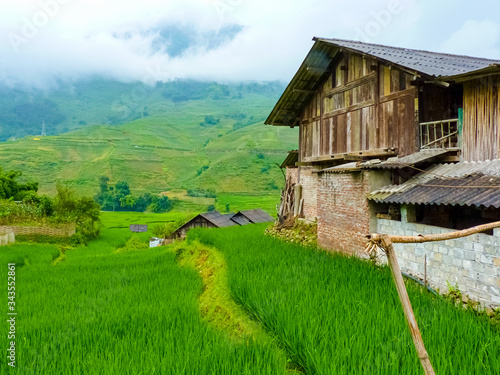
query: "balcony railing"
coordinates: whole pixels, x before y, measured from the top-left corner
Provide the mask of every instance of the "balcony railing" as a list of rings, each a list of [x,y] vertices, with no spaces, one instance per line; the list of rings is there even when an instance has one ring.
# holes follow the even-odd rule
[[[455,148],[459,147],[459,142],[458,119],[449,119],[445,120],[420,123],[420,139],[421,149],[432,149]]]

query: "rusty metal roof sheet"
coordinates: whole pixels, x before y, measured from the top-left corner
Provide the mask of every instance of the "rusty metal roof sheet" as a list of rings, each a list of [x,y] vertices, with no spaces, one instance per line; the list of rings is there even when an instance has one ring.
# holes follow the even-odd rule
[[[455,164],[440,164],[427,169],[425,173],[419,174],[403,184],[386,186],[369,194],[367,198],[374,201],[384,203],[427,204],[462,205],[491,207],[500,208],[500,159],[491,161],[475,162],[463,162]]]

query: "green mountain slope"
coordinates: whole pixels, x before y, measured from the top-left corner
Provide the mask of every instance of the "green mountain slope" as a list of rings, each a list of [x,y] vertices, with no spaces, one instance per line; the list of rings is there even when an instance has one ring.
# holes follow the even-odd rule
[[[24,176],[40,181],[41,193],[54,193],[56,181],[66,182],[82,193],[94,195],[98,188],[98,176],[105,175],[110,176],[110,184],[124,179],[128,182],[134,194],[193,189],[215,189],[218,194],[276,195],[283,184],[283,177],[276,163],[281,163],[289,149],[296,148],[297,130],[265,126],[262,121],[272,108],[278,96],[276,92],[265,93],[266,86],[250,88],[243,85],[230,87],[231,94],[217,98],[217,91],[225,86],[216,84],[203,93],[192,93],[180,99],[162,91],[157,100],[151,100],[147,106],[152,113],[122,125],[85,125],[80,129],[57,135],[43,137],[31,136],[0,143],[0,165],[5,169],[17,169],[23,171]]]
[[[226,85],[213,82],[201,82],[189,80],[179,80],[163,83],[159,82],[152,86],[140,82],[126,83],[100,79],[96,79],[60,84],[47,91],[32,89],[11,88],[0,84],[0,141],[27,136],[41,134],[44,122],[46,135],[54,135],[94,125],[108,124],[112,125],[123,124],[145,117],[162,115],[173,110],[178,106],[185,108],[194,103],[193,110],[203,118],[215,112],[230,118],[242,119],[247,122],[253,116],[255,122],[264,119],[267,113],[256,109],[264,102],[267,110],[270,103],[276,100],[285,87],[278,82],[234,84]],[[206,101],[207,106],[199,102]],[[225,112],[219,111],[225,107]],[[201,108],[196,107],[201,104]]]

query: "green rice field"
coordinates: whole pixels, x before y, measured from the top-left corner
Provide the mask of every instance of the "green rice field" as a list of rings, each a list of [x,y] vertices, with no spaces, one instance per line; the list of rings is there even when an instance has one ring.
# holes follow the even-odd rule
[[[128,224],[153,224],[178,220],[176,213],[160,214],[104,213],[102,236],[87,246],[66,249],[53,245],[20,243],[0,248],[0,276],[7,285],[8,263],[15,263],[15,330],[16,368],[10,368],[6,354],[0,361],[1,374],[342,374],[423,374],[388,269],[375,267],[367,262],[282,242],[264,235],[265,225],[218,229],[198,229],[190,231],[187,243],[151,249],[133,244],[146,243],[149,233],[131,236]],[[471,312],[456,308],[440,297],[435,297],[408,283],[408,290],[427,349],[437,374],[500,374],[500,332],[485,319]],[[234,322],[231,308],[239,310],[255,329],[249,334],[234,328],[228,333],[222,318],[214,325],[203,312],[212,297],[202,301],[207,282],[216,276],[223,271],[225,286],[213,289],[227,302],[227,320]],[[1,291],[4,315],[0,340],[5,354],[10,344],[9,333],[7,286]],[[193,261],[191,267],[183,263],[184,255],[193,254],[196,247],[203,262]]]

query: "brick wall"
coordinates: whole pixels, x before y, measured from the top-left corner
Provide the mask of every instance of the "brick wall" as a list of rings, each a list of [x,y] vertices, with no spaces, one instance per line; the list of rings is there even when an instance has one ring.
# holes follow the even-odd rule
[[[368,203],[366,196],[371,190],[370,178],[368,170],[354,173],[324,173],[319,176],[317,203],[318,217],[318,245],[329,250],[339,250],[349,253],[362,253],[366,244],[365,237],[370,231],[370,215]]]
[[[494,236],[481,233],[470,236],[451,240],[418,244],[393,244],[402,271],[423,279],[425,271],[425,259],[427,259],[427,280],[431,286],[444,292],[448,290],[447,282],[461,290],[463,294],[486,305],[500,306],[500,229],[494,229]],[[420,234],[437,234],[450,232],[454,230],[428,225],[409,223],[405,220],[404,210],[402,210],[402,221],[378,219],[378,232],[394,235],[416,236]],[[384,255],[381,262],[386,263],[386,259]]]
[[[289,167],[287,167],[286,170],[286,177],[288,180],[289,176],[292,180],[292,182],[296,183],[297,181],[298,172],[298,168],[294,167],[295,168]]]
[[[318,209],[317,211],[318,203],[318,182],[319,178],[317,173],[311,173],[314,169],[311,167],[301,167],[300,176],[300,183],[302,186],[302,198],[304,199],[303,210],[304,218],[314,221],[318,215]]]

